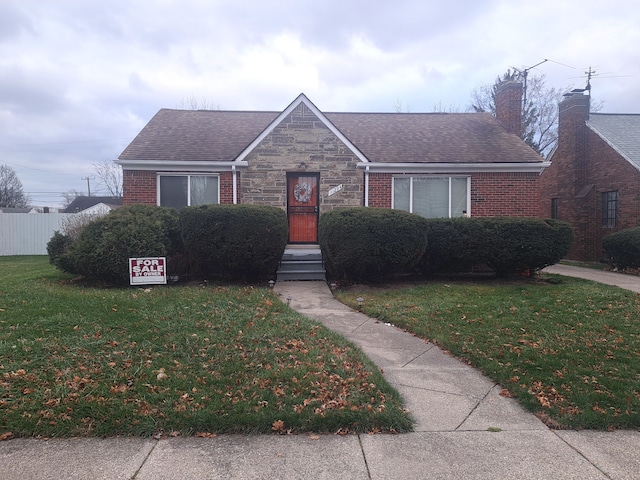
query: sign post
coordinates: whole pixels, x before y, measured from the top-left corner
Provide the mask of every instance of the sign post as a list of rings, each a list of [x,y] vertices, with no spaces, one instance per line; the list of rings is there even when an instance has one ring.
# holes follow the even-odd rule
[[[145,257],[143,258],[129,258],[130,285],[167,284],[166,263],[166,257]]]

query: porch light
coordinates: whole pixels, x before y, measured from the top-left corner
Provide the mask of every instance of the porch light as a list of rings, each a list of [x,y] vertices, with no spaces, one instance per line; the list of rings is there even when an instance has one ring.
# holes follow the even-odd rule
[[[299,166],[300,169],[306,169],[307,167],[304,161],[302,161]]]
[[[358,309],[361,310],[364,302],[364,298],[362,297],[357,297],[356,300],[358,304]]]
[[[275,285],[275,281],[271,279],[271,280],[268,281],[269,288],[272,289],[273,289]]]

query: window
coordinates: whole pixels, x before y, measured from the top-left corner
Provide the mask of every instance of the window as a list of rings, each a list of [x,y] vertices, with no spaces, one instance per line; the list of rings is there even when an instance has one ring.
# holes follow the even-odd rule
[[[602,192],[602,226],[606,228],[613,228],[617,226],[619,201],[618,191]]]
[[[216,175],[177,175],[163,174],[158,177],[159,190],[158,197],[158,205],[180,209],[185,206],[192,206],[208,204],[219,204],[219,177]]]
[[[421,215],[428,218],[443,217],[460,217],[465,216],[469,210],[469,189],[470,178],[466,177],[394,177],[393,182],[393,208],[403,210]]]
[[[558,209],[559,199],[557,198],[552,198],[551,201],[551,218],[554,219],[558,219]]]

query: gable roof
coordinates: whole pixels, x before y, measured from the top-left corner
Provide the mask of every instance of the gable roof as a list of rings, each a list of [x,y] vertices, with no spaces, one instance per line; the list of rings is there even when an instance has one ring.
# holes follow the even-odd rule
[[[586,125],[637,169],[640,170],[640,114],[609,114],[591,113]]]
[[[122,205],[123,197],[90,196],[77,196],[61,213],[73,213],[80,212],[100,203],[111,206],[118,206]]]
[[[531,164],[546,166],[544,159],[515,135],[508,133],[493,116],[487,113],[322,113],[302,94],[282,112],[248,111],[218,111],[161,109],[149,122],[119,157],[119,163],[138,167],[146,163],[159,168],[164,164],[168,166],[176,162],[191,168],[204,167],[203,162],[231,168],[235,164],[245,167],[244,159],[259,142],[277,126],[279,122],[301,103],[305,103],[327,127],[343,141],[363,163],[382,164]]]

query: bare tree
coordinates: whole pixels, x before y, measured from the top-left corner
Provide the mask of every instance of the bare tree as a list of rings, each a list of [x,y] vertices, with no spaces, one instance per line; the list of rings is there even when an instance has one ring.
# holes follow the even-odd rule
[[[214,105],[214,102],[203,98],[198,98],[193,95],[186,98],[183,98],[178,106],[179,109],[188,110],[222,110],[220,105],[217,101]]]
[[[542,156],[546,156],[557,142],[557,107],[565,90],[546,87],[544,74],[537,76],[530,76],[527,80],[526,98],[522,107],[522,124],[523,130],[522,139]],[[521,80],[521,72],[513,71],[507,71],[502,77],[498,77],[493,84],[484,84],[472,91],[472,109],[478,112],[489,112],[495,115],[495,95],[498,85],[506,80]]]
[[[65,208],[73,202],[76,198],[81,196],[85,196],[85,192],[78,192],[77,190],[73,189],[72,190],[68,190],[68,191],[61,194],[64,199],[63,206]]]
[[[13,168],[7,165],[0,165],[0,207],[11,208],[22,208],[27,207],[30,201],[29,196],[24,193],[23,187],[21,182]]]
[[[122,167],[114,162],[113,160],[103,160],[102,162],[91,164],[96,174],[100,188],[99,191],[103,191],[113,197],[122,197],[123,191]]]
[[[396,98],[396,99],[393,106],[394,112],[395,113],[411,113],[411,107],[409,103],[403,104],[402,100],[400,98]]]

